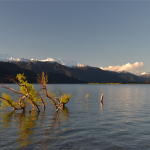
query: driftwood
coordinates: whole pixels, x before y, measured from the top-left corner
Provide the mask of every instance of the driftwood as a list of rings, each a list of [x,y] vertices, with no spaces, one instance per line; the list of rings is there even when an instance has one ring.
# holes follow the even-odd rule
[[[104,93],[103,95],[102,93],[100,101],[103,102]]]

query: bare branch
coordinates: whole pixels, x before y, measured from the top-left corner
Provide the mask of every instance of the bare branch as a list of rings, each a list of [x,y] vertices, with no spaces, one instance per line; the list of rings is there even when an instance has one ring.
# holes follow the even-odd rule
[[[59,90],[60,95],[62,96],[61,92]]]
[[[19,91],[12,88],[7,85],[7,86],[0,85],[2,86],[2,87],[11,91],[17,94],[20,94],[25,95],[23,93],[19,92]]]
[[[45,95],[45,96],[51,100],[56,109],[57,112],[59,110],[59,108],[56,103],[54,99],[48,94],[47,87],[46,85],[48,81],[48,75],[43,72],[42,73],[42,74],[37,76],[37,82],[41,85],[42,89],[43,91],[44,89]]]
[[[57,100],[59,104],[60,102],[60,101],[59,97],[54,97],[55,102]]]
[[[18,108],[13,105],[10,101],[2,97],[0,97],[0,99],[2,99],[8,103],[12,108],[13,106],[13,110],[17,110],[24,109],[22,107]]]
[[[15,78],[10,77],[12,76],[6,76],[5,80],[6,79],[8,79],[8,80],[13,82],[18,85],[20,84],[15,80]]]
[[[19,99],[19,103],[18,103],[20,107],[20,108],[25,109],[24,107],[22,107],[21,103],[22,105],[22,100],[27,97],[26,96],[25,94],[23,97]]]
[[[43,108],[44,106],[43,111],[45,111],[45,104],[42,96],[37,92],[37,94],[40,98],[43,104]]]

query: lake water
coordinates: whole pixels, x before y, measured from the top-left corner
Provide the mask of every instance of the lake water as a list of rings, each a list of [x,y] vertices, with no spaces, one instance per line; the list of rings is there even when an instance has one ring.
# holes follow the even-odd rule
[[[111,150],[150,150],[150,85],[141,84],[125,85],[121,84],[115,85],[95,84],[97,85],[79,84],[49,84],[48,87],[51,92],[60,91],[63,93],[72,93],[72,97],[64,110],[60,110],[57,114],[48,99],[45,112],[41,111],[38,116],[36,111],[21,113],[19,110],[14,113],[10,109],[4,110],[0,110],[0,150],[29,149],[42,149],[44,150],[55,149],[92,150],[90,149]],[[104,93],[103,106],[100,102],[100,96]],[[0,95],[4,92],[9,92],[5,89],[0,88]],[[37,90],[40,87],[36,84],[33,84]],[[88,92],[89,98],[84,98]],[[18,87],[12,84],[13,89]]]

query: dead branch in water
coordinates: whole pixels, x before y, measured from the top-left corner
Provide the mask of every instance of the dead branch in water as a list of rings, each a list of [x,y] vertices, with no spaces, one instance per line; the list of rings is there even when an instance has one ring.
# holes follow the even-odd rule
[[[28,102],[28,106],[30,106],[31,103],[34,109],[35,107],[39,113],[40,111],[39,107],[38,105],[42,103],[43,107],[43,111],[45,111],[45,102],[43,99],[43,95],[50,99],[55,107],[57,113],[59,110],[59,109],[63,108],[66,103],[68,103],[69,99],[71,98],[71,94],[65,94],[63,95],[59,90],[60,96],[61,97],[56,97],[49,93],[47,89],[48,75],[43,72],[42,73],[40,76],[38,73],[37,78],[37,82],[40,84],[41,88],[39,91],[36,91],[33,85],[28,83],[24,74],[17,74],[16,78],[12,78],[11,76],[7,76],[7,79],[18,85],[20,87],[20,91],[17,90],[7,85],[2,85],[2,87],[18,95],[19,98],[18,103],[11,99],[11,96],[5,93],[1,94],[4,96],[0,97],[0,100],[1,98],[3,104],[2,107],[3,108],[7,107],[5,106],[11,107],[9,106],[13,107],[14,110],[18,110],[20,109],[24,110],[26,106],[26,102]],[[30,113],[30,110],[29,111]]]
[[[103,102],[104,93],[103,95],[102,93],[100,101]]]
[[[48,75],[43,72],[42,73],[40,76],[38,73],[37,81],[40,85],[41,86],[41,90],[44,91],[44,95],[49,99],[50,99],[54,106],[55,106],[56,112],[58,112],[60,108],[63,108],[65,104],[70,100],[68,99],[72,97],[71,96],[69,97],[68,98],[65,103],[64,101],[63,103],[63,99],[65,95],[61,95],[63,94],[59,91],[59,92],[61,96],[62,97],[52,97],[50,93],[49,93],[47,89]]]

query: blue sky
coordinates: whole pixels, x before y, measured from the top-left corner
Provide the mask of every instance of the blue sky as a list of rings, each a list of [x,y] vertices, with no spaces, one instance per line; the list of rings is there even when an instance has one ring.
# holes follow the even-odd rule
[[[74,1],[76,0],[66,1],[62,0],[58,1],[18,1],[8,0],[4,1],[0,0],[0,54],[8,54],[14,57],[18,57],[31,59],[32,58],[41,60],[50,57],[57,60],[59,58],[70,61],[75,61],[96,67],[122,66],[128,63],[133,64],[136,62],[141,62],[144,64],[138,68],[141,70],[135,70],[141,72],[150,72],[150,29],[150,1],[109,1]]]

